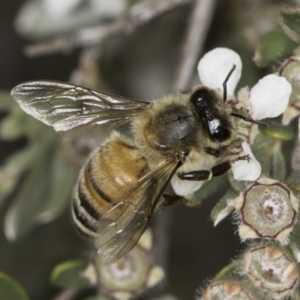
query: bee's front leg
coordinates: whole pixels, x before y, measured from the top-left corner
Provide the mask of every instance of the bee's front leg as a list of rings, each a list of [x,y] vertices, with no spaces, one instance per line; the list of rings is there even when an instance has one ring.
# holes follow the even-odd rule
[[[250,158],[248,154],[244,156],[240,156],[232,160],[223,162],[215,166],[210,170],[204,170],[194,171],[186,173],[180,173],[179,172],[178,177],[183,180],[198,181],[205,181],[209,180],[213,177],[219,176],[224,174],[231,169],[231,165],[235,162],[241,160],[248,160],[248,162]]]

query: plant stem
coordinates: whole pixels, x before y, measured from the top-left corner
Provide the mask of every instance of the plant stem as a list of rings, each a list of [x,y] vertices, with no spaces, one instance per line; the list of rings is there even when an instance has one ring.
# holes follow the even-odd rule
[[[193,7],[187,30],[185,40],[182,47],[181,54],[181,58],[177,70],[176,75],[173,86],[174,90],[185,90],[189,87],[192,75],[195,69],[195,66],[199,56],[199,54],[202,50],[211,22],[216,4],[216,0],[196,0]]]

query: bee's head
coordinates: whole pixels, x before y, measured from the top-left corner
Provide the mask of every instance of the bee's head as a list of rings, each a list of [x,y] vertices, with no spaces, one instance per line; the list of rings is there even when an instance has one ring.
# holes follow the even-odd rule
[[[192,103],[196,112],[199,117],[204,129],[207,133],[211,141],[219,143],[225,143],[232,140],[234,129],[234,125],[231,119],[228,109],[227,105],[216,91],[215,91],[203,86],[200,86],[195,89],[191,95],[190,100]]]

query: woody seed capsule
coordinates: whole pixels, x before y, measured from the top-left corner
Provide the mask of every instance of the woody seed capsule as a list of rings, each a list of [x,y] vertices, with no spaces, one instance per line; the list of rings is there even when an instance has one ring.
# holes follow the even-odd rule
[[[290,258],[290,255],[278,247],[272,246],[258,246],[248,250],[245,254],[243,260],[243,265],[244,271],[249,280],[256,286],[258,286],[267,293],[273,299],[283,299],[293,293],[297,288],[299,280],[299,271],[298,273],[296,262]]]
[[[266,238],[276,240],[284,244],[288,243],[288,238],[297,220],[298,208],[299,201],[293,194],[286,185],[278,181],[264,177],[260,179],[239,195],[240,196],[231,203],[235,207],[239,214],[240,220],[239,231],[240,237],[244,240],[250,238]]]

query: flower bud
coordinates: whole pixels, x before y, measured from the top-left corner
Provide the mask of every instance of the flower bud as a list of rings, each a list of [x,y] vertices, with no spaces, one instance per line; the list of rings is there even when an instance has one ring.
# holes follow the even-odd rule
[[[154,264],[154,262],[151,251],[152,245],[152,236],[150,230],[149,230],[144,233],[137,245],[126,255],[114,263],[109,265],[102,263],[100,259],[96,259],[95,266],[99,275],[99,285],[101,292],[114,297],[119,300],[125,300],[133,298],[144,292],[145,290],[154,286],[164,278],[164,272],[162,268]]]
[[[232,299],[251,300],[258,299],[256,295],[244,284],[240,282],[236,281],[228,280],[222,280],[214,282],[208,286],[200,298],[195,298],[198,300],[217,300]]]
[[[240,220],[239,231],[240,237],[244,240],[248,238],[264,238],[277,240],[285,245],[288,241],[289,234],[294,227],[297,220],[298,208],[299,201],[293,194],[287,186],[278,181],[264,177],[260,179],[239,195],[237,199],[233,200],[230,204],[234,206],[238,212]]]
[[[282,299],[293,294],[293,292],[297,289],[299,280],[299,273],[297,267],[296,262],[290,258],[290,255],[280,248],[271,245],[269,246],[259,246],[249,249],[244,256],[242,265],[246,276],[255,286],[259,287],[264,291],[270,295],[270,299]]]

